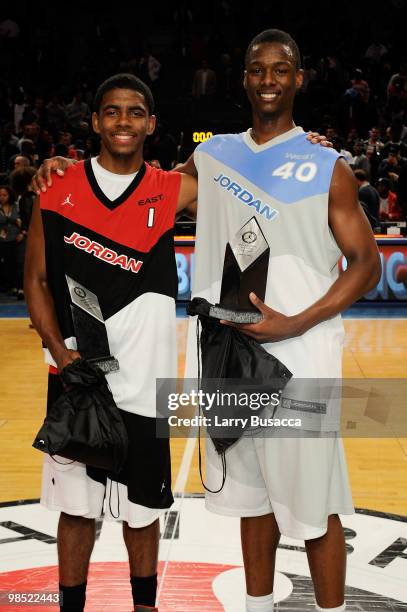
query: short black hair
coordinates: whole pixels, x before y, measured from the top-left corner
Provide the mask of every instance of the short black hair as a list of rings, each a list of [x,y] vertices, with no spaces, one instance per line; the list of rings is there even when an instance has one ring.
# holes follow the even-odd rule
[[[382,186],[390,190],[391,184],[390,180],[388,178],[384,177],[380,178],[379,178],[377,182],[377,187]]]
[[[367,174],[364,170],[360,169],[356,169],[355,171],[354,169],[354,174],[357,180],[363,182],[367,180]]]
[[[29,166],[16,169],[12,171],[9,178],[10,180],[10,185],[12,189],[16,195],[23,195],[27,191],[33,177],[36,173],[36,168]]]
[[[150,89],[142,80],[130,73],[121,73],[112,76],[105,80],[99,87],[96,92],[94,99],[94,111],[98,114],[103,97],[106,93],[114,89],[131,89],[143,95],[150,115],[154,114],[154,99]]]
[[[253,38],[248,47],[245,56],[245,65],[247,65],[250,57],[251,52],[254,46],[265,43],[279,43],[289,47],[293,54],[295,62],[295,66],[298,71],[301,67],[301,55],[297,44],[290,34],[284,31],[277,29],[269,29],[260,33]]]

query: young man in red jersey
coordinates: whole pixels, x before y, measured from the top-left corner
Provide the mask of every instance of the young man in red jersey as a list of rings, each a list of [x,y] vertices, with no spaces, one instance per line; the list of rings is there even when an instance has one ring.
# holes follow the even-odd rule
[[[111,353],[119,361],[120,371],[107,373],[107,379],[126,426],[129,438],[128,458],[122,471],[115,476],[79,463],[46,456],[44,461],[41,502],[50,509],[61,512],[58,529],[59,578],[63,612],[78,612],[84,609],[89,562],[95,539],[95,520],[104,512],[105,519],[122,521],[124,540],[128,551],[134,606],[155,606],[159,533],[159,515],[172,505],[169,439],[156,439],[155,378],[176,378],[176,351],[175,300],[177,293],[177,275],[172,232],[176,214],[194,203],[197,189],[195,177],[153,168],[143,161],[143,141],[155,129],[154,102],[149,88],[133,75],[123,74],[109,78],[96,92],[93,128],[101,137],[101,151],[97,158],[78,163],[67,171],[66,178],[47,193],[42,193],[35,203],[28,237],[25,274],[25,292],[31,319],[45,346],[46,360],[50,366],[48,401],[50,407],[62,390],[58,373],[79,357],[70,306],[67,277],[97,295],[104,321]]]

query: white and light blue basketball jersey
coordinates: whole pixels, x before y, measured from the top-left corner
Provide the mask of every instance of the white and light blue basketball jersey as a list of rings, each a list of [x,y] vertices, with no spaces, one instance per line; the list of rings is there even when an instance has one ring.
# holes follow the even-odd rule
[[[328,203],[330,184],[335,164],[339,156],[336,151],[309,143],[302,128],[297,127],[262,145],[257,145],[248,131],[241,134],[217,135],[197,147],[194,156],[199,178],[198,205],[193,296],[202,296],[212,303],[219,302],[224,258],[226,244],[246,222],[255,217],[270,247],[270,256],[265,303],[286,315],[294,315],[309,307],[326,293],[337,278],[340,252],[328,225]],[[283,362],[297,378],[341,378],[343,328],[340,315],[319,324],[300,337],[263,345],[270,352]],[[192,332],[189,345],[192,349],[194,341]]]

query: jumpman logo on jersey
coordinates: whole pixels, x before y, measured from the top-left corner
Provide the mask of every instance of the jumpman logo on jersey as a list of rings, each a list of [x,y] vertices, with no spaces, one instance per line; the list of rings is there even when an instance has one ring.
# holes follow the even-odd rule
[[[73,194],[69,193],[64,202],[61,203],[62,207],[64,205],[68,205],[72,207],[75,205],[70,201],[70,199],[72,195]]]

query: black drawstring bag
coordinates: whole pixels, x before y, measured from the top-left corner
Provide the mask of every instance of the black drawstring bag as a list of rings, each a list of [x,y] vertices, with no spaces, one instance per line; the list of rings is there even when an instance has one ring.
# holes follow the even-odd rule
[[[205,392],[213,393],[218,389],[223,393],[243,393],[252,394],[256,392],[281,395],[282,391],[293,375],[279,360],[265,350],[257,341],[234,328],[219,323],[217,319],[210,317],[210,309],[214,306],[202,298],[195,298],[188,304],[187,313],[192,316],[198,316],[197,331],[198,375],[198,386]],[[226,437],[219,436],[223,428],[211,426],[206,428],[216,450],[222,459],[223,473],[223,481],[219,490],[210,492],[216,493],[222,489],[226,478],[226,464],[225,451],[242,436],[246,427],[232,428]],[[227,416],[233,413],[234,417],[249,418],[254,413],[249,406],[234,405],[227,412]],[[199,445],[199,466],[201,474],[201,458]],[[202,373],[200,366],[200,354],[202,359]],[[218,417],[222,416],[217,407]],[[199,334],[199,324],[203,328]],[[236,384],[238,378],[242,383]],[[202,480],[203,487],[208,490]]]
[[[78,359],[64,368],[60,376],[65,390],[51,407],[47,416],[33,443],[33,447],[51,455],[57,455],[117,474],[123,466],[127,456],[128,436],[121,414],[115,403],[103,372],[83,359]]]

